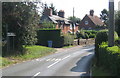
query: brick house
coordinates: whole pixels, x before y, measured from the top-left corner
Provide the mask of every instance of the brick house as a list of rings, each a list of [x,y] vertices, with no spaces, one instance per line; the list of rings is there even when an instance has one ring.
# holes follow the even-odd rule
[[[40,19],[40,27],[41,27],[43,22],[46,21],[52,22],[54,25],[55,23],[56,29],[61,29],[62,32],[65,33],[71,32],[72,34],[72,25],[71,21],[67,19],[64,17],[65,13],[63,10],[60,10],[58,13],[58,15],[52,15],[52,9],[45,7],[43,14]],[[74,26],[74,32],[78,31],[78,26],[76,23]]]
[[[94,15],[94,11],[92,10],[90,10],[90,14],[88,15],[87,13],[85,16],[81,21],[80,24],[79,29],[84,29],[89,30],[99,28],[103,26],[104,24],[100,18],[98,16]]]

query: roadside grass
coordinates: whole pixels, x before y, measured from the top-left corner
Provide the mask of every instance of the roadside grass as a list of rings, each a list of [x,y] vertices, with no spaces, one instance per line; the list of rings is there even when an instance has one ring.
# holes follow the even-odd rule
[[[15,55],[14,55],[7,57],[0,57],[0,68],[3,67],[13,64],[28,60],[32,60],[33,59],[42,57],[53,53],[57,51],[53,48],[46,47],[42,46],[38,46],[34,45],[35,46],[27,46],[25,47],[24,45],[24,47],[26,50],[25,54]]]
[[[0,57],[0,68],[13,64],[13,62],[6,58],[2,57]]]

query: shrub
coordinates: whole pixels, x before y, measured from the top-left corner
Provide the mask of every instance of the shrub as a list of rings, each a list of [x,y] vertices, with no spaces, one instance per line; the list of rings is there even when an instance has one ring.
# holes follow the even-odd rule
[[[108,31],[106,30],[102,31],[101,31],[97,33],[95,41],[95,55],[97,59],[97,63],[99,64],[99,53],[98,48],[99,50],[99,44],[100,46],[102,42],[107,42],[108,40]],[[118,36],[116,32],[115,33],[114,38],[117,39],[118,39]]]
[[[120,49],[118,46],[108,47],[107,44],[103,44],[99,46],[99,64],[108,69],[109,70],[113,70],[111,71],[110,71],[113,75],[118,76],[120,75],[120,53],[119,49]]]
[[[84,32],[88,34],[89,38],[95,38],[98,31],[92,30],[84,30]]]
[[[95,38],[96,36],[96,35],[91,33],[89,36],[89,38]]]
[[[97,61],[97,65],[99,65],[99,54],[98,49],[99,51],[99,45],[103,42],[104,42],[108,41],[108,37],[107,32],[109,31],[101,31],[97,33],[95,40],[95,54]]]
[[[73,35],[67,34],[65,34],[63,35],[64,39],[64,45],[66,45],[64,46],[73,45],[74,39]]]
[[[88,39],[89,37],[89,36],[86,32],[83,37],[84,39]]]

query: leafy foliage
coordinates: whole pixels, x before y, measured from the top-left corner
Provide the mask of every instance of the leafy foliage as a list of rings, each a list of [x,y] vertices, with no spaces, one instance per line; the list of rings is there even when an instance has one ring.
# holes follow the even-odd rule
[[[55,29],[55,24],[51,23],[53,22],[48,21],[44,21],[42,24],[43,27],[41,28],[46,29]]]
[[[107,23],[108,19],[108,13],[107,9],[103,9],[101,12],[100,17],[104,22],[107,26],[108,25],[108,21]]]
[[[65,34],[63,35],[64,37],[64,45],[66,46],[73,45],[74,40],[74,36],[69,34]]]
[[[68,18],[68,19],[76,23],[80,23],[80,18],[78,18],[74,16],[75,17],[71,16],[69,17]]]
[[[111,72],[113,76],[119,76],[120,72],[120,53],[119,49],[120,49],[118,46],[108,47],[107,44],[101,44],[99,50],[99,64],[103,66],[109,70],[113,70],[109,72]]]
[[[97,59],[97,62],[98,64],[100,59],[99,58],[99,47],[100,49],[99,44],[100,46],[103,42],[107,42],[108,40],[108,31],[107,30],[103,30],[99,32],[98,32],[96,36],[95,43],[95,55]],[[118,39],[118,36],[116,32],[115,31],[115,35],[114,38],[117,39]]]
[[[52,9],[52,13],[53,15],[57,15],[57,9],[55,9],[55,5],[54,7],[53,3],[51,3],[50,8]]]
[[[37,26],[39,22],[39,17],[38,13],[36,9],[37,7],[34,3],[30,2],[3,2],[2,5],[2,15],[3,13],[2,18],[2,22],[3,20],[2,25],[3,30],[2,35],[5,40],[6,38],[6,32],[9,31],[7,32],[11,32],[15,33],[16,36],[14,42],[15,40],[15,46],[16,44],[15,48],[18,50],[21,49],[23,44],[26,45],[32,45],[36,43],[37,41],[36,35],[37,37],[36,30]]]
[[[116,28],[115,26],[116,30],[116,31],[120,37],[120,11],[118,11],[116,15],[114,16],[116,16],[115,20],[115,24]]]

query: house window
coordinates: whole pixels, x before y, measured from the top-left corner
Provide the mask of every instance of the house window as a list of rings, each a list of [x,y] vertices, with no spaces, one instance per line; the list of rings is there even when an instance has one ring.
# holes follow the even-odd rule
[[[87,21],[85,21],[85,25],[88,25],[90,23]]]

